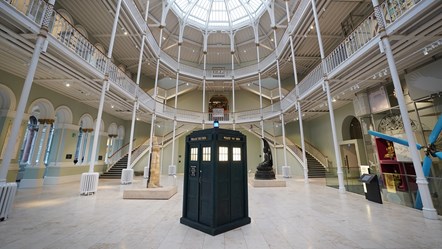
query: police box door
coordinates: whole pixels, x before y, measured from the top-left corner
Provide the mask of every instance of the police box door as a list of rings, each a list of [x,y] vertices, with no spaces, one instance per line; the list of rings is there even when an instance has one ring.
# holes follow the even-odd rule
[[[187,182],[187,193],[186,200],[187,204],[186,217],[191,220],[208,225],[211,225],[213,211],[210,207],[211,203],[211,196],[213,196],[212,189],[213,189],[212,184],[213,170],[212,166],[211,145],[210,143],[200,143],[189,143],[189,148],[187,157],[188,163],[187,171],[186,172],[188,181]]]

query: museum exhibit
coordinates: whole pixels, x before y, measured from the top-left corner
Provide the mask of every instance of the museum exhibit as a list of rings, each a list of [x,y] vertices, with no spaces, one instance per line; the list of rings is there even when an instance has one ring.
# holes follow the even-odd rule
[[[440,248],[442,242],[442,69],[442,4],[439,0],[22,0],[0,0],[0,248],[376,248]]]
[[[215,235],[250,223],[251,219],[248,215],[247,156],[246,137],[238,131],[222,129],[214,127],[216,128],[195,131],[186,137],[186,149],[184,175],[183,198],[183,215],[180,222],[209,234]]]

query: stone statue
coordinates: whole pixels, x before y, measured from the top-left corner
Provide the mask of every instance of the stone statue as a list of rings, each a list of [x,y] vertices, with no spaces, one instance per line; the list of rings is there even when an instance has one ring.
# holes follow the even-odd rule
[[[148,180],[147,184],[147,188],[156,188],[161,187],[160,184],[160,148],[158,142],[157,137],[153,137],[152,146],[151,161]]]
[[[267,141],[263,138],[262,138],[264,145],[263,149],[264,155],[264,161],[260,163],[257,167],[257,170],[255,174],[255,179],[268,180],[275,179],[275,174],[272,167],[273,165],[272,155],[271,152],[270,147]]]

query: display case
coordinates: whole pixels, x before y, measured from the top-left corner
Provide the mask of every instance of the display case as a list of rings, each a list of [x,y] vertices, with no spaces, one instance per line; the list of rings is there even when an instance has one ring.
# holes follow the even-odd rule
[[[415,178],[415,173],[413,165],[411,162],[401,162],[397,161],[395,150],[392,142],[386,140],[381,138],[376,138],[376,144],[377,152],[380,164],[380,170],[382,174],[382,181],[385,188],[386,185],[395,186],[395,189],[399,191],[407,191],[409,187],[416,189]],[[391,183],[392,180],[395,183]]]

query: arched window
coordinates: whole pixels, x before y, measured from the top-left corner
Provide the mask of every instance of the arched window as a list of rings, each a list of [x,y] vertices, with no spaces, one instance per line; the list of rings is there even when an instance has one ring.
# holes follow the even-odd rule
[[[79,155],[81,147],[83,134],[82,128],[81,125],[82,127],[82,122],[81,122],[78,135],[77,140],[76,148],[74,156],[74,164],[77,164],[79,160]]]
[[[49,131],[46,132],[50,132],[48,139],[48,144],[47,142],[46,150],[44,158],[44,163],[47,167],[51,151],[53,141],[54,133],[54,124],[52,123],[47,125],[45,129],[48,129],[49,127]]]
[[[31,156],[33,149],[34,151],[35,140],[38,130],[38,121],[36,117],[32,115],[29,119],[28,124],[24,138],[23,144],[21,150],[20,160],[20,164],[24,164],[24,165],[28,164],[30,159],[30,154]]]

